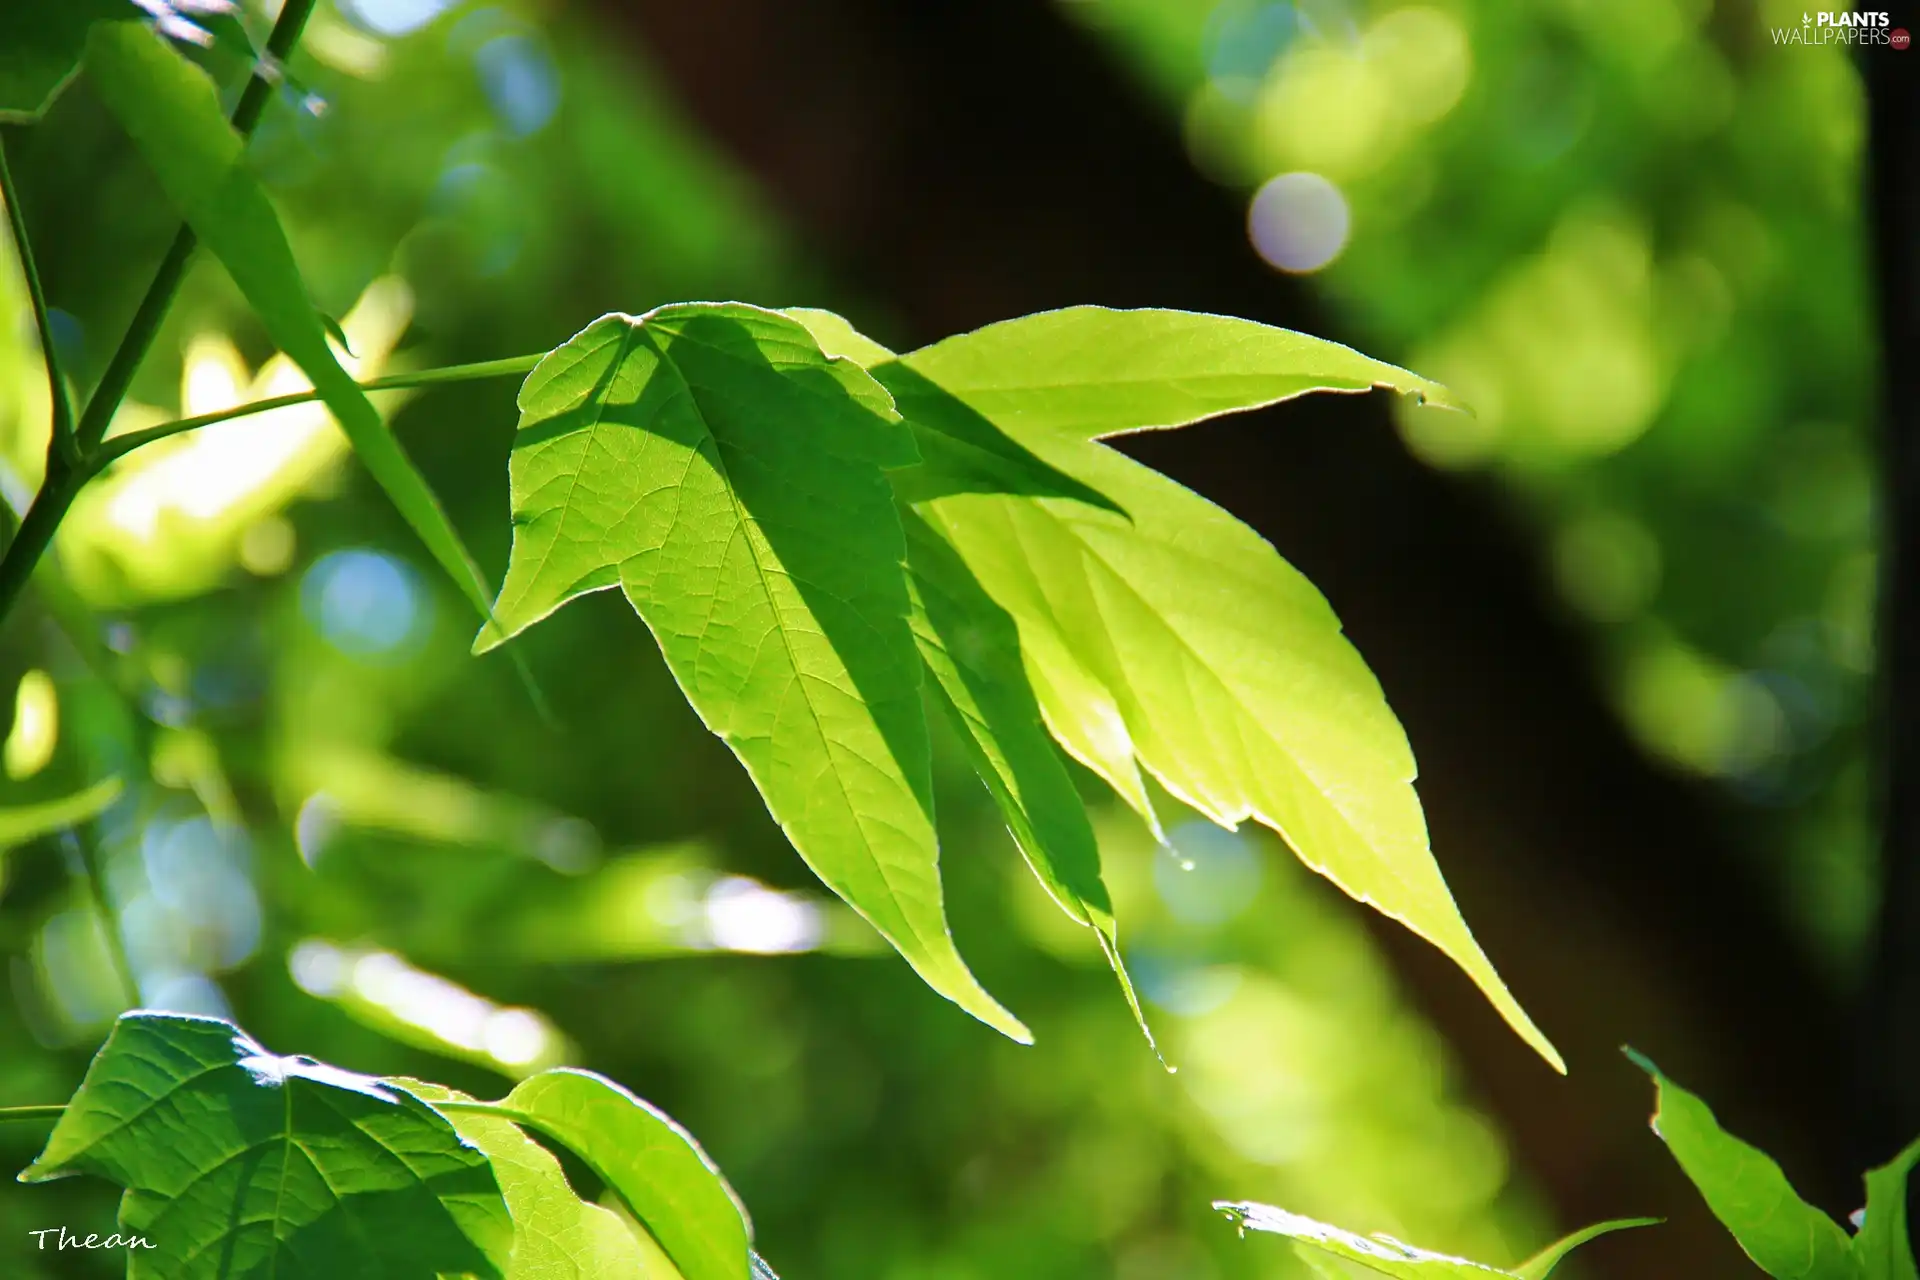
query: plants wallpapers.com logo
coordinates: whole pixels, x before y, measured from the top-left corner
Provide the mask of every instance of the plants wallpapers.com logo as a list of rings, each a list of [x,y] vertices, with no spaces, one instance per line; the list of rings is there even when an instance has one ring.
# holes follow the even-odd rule
[[[1799,27],[1774,27],[1770,33],[1776,45],[1878,45],[1901,51],[1910,48],[1911,36],[1906,29],[1893,26],[1890,13],[1882,11],[1806,11]]]

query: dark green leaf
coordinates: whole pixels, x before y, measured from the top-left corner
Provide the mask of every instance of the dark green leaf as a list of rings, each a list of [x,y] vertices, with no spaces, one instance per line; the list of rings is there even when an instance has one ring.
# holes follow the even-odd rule
[[[133,16],[137,12],[129,0],[9,0],[0,6],[0,123],[30,123],[37,120],[77,71],[85,49],[88,31],[95,21]]]
[[[520,427],[510,465],[515,531],[508,576],[494,611],[500,630],[482,635],[477,648],[498,644],[583,592],[620,586],[653,633],[690,703],[745,764],[774,816],[819,877],[871,921],[936,990],[1017,1040],[1028,1032],[978,985],[960,958],[946,926],[932,813],[930,748],[921,695],[921,664],[909,623],[903,534],[882,468],[913,462],[914,448],[885,391],[853,363],[825,358],[805,328],[780,314],[734,304],[695,304],[603,318],[547,357],[522,387]]]
[[[134,1012],[120,1018],[35,1163],[20,1177],[29,1182],[88,1172],[124,1186],[119,1225],[153,1245],[129,1250],[129,1280],[339,1280],[344,1277],[410,1280],[442,1274],[499,1275],[510,1250],[512,1226],[492,1171],[483,1153],[464,1143],[446,1119],[402,1090],[306,1058],[273,1056],[232,1025],[219,1020]]]

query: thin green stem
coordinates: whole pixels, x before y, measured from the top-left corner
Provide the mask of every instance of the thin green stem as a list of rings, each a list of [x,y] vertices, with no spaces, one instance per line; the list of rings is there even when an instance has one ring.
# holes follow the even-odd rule
[[[28,235],[23,207],[5,156],[4,145],[0,143],[0,197],[6,204],[12,235],[40,338],[49,386],[52,420],[50,448],[72,459],[75,451],[73,407],[59,365],[47,303]]]
[[[89,474],[96,474],[113,461],[145,445],[164,438],[214,424],[318,400],[319,392],[306,391],[256,401],[218,412],[173,421],[105,439],[91,457]],[[401,389],[524,374],[538,364],[544,354],[532,355],[390,375],[359,383],[363,390],[375,391]]]
[[[137,1008],[140,1004],[139,984],[127,952],[118,916],[109,899],[105,874],[94,845],[83,837],[75,836],[89,891],[94,903],[111,962],[122,989],[126,1008]]]
[[[177,292],[198,241],[191,228],[182,225],[156,273],[128,329],[86,407],[75,434],[83,454],[99,445],[153,342]],[[290,56],[318,0],[286,0],[268,40],[263,59],[243,91],[230,122],[242,139],[251,137],[273,92],[274,68]]]
[[[62,1103],[49,1105],[29,1105],[0,1108],[0,1122],[13,1121],[56,1120],[63,1114],[66,1108]]]

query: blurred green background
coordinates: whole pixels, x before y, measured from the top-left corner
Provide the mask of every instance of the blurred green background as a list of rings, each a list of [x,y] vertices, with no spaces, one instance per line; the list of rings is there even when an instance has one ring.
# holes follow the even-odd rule
[[[1579,1275],[1692,1278],[1744,1272],[1644,1127],[1644,1084],[1610,1050],[1629,1038],[1714,1099],[1836,1213],[1855,1208],[1841,1114],[1843,1012],[1858,995],[1877,902],[1865,723],[1872,665],[1875,347],[1861,191],[1865,93],[1848,53],[1776,42],[1802,15],[1773,0],[1219,0],[631,4],[328,0],[254,146],[321,307],[341,319],[361,375],[547,349],[602,313],[697,297],[832,306],[899,348],[1035,307],[1086,301],[1219,308],[1325,333],[1453,384],[1478,414],[1392,417],[1382,397],[1291,407],[1128,447],[1259,526],[1325,589],[1410,726],[1441,861],[1495,960],[1572,1061],[1571,1081],[1552,1079],[1437,956],[1306,874],[1274,840],[1184,822],[1163,850],[1088,777],[1124,941],[1173,1075],[1145,1047],[1094,946],[1035,886],[950,741],[939,804],[955,932],[983,980],[1036,1030],[1035,1048],[1007,1044],[931,994],[805,874],[727,751],[701,729],[624,601],[591,596],[518,642],[554,712],[543,721],[504,658],[469,659],[470,616],[313,407],[244,419],[141,451],[86,495],[0,645],[0,697],[12,704],[0,804],[52,798],[114,773],[129,789],[93,829],[147,1006],[232,1015],[273,1049],[490,1093],[559,1061],[608,1072],[699,1134],[754,1210],[760,1250],[788,1280],[1287,1277],[1303,1274],[1282,1245],[1238,1240],[1207,1202],[1250,1198],[1504,1264],[1593,1217],[1663,1212],[1673,1223],[1596,1247]],[[175,224],[81,80],[37,128],[7,137],[69,371],[96,377]],[[65,839],[0,852],[0,1106],[64,1099],[122,999]],[[301,387],[213,263],[200,262],[116,430]],[[511,383],[395,395],[384,407],[491,573],[505,565]],[[46,434],[46,386],[12,261],[0,280],[0,492],[18,509],[31,492]],[[0,1275],[111,1275],[113,1257],[35,1252],[29,1230],[107,1228],[113,1192],[80,1182],[0,1191]],[[24,1166],[36,1136],[0,1129],[0,1158]]]

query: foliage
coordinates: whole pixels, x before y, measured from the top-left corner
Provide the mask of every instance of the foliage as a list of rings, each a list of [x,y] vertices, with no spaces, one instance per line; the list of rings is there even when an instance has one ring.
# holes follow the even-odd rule
[[[752,1268],[744,1218],[719,1172],[685,1131],[603,1078],[578,1071],[534,1076],[498,1103],[480,1103],[438,1085],[368,1078],[302,1057],[277,1058],[230,1024],[216,1020],[136,1012],[120,1019],[24,1180],[39,1181],[83,1171],[125,1186],[119,1225],[142,1241],[129,1248],[129,1277],[206,1277],[464,1274],[507,1280],[683,1276],[688,1280],[747,1280]],[[658,1240],[671,1264],[648,1261],[652,1248],[609,1211],[577,1200],[552,1156],[523,1136],[521,1128],[533,1128],[581,1153]]]
[[[1658,1103],[1652,1125],[1714,1213],[1758,1267],[1777,1280],[1912,1280],[1917,1271],[1907,1225],[1907,1185],[1910,1172],[1920,1157],[1920,1140],[1913,1143],[1886,1165],[1866,1174],[1867,1203],[1851,1236],[1822,1211],[1802,1200],[1772,1158],[1723,1130],[1705,1103],[1667,1078],[1645,1057],[1629,1054],[1655,1081]]]

